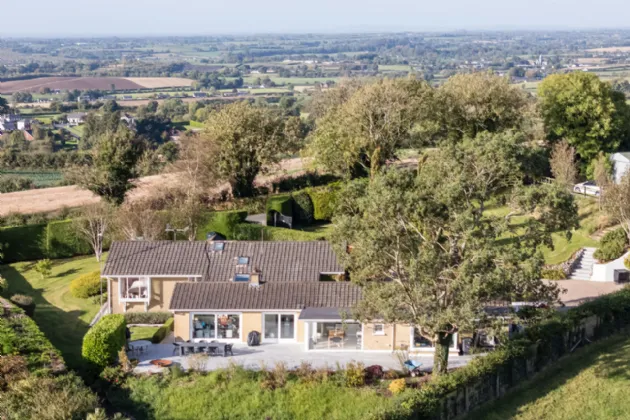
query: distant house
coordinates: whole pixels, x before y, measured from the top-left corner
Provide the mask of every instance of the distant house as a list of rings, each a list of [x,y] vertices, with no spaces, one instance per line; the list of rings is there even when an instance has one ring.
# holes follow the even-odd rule
[[[82,95],[77,98],[77,102],[89,102],[93,100],[93,98],[89,95]]]
[[[22,118],[19,114],[8,114],[6,115],[0,115],[0,128],[3,132],[7,132],[15,130],[31,130],[31,120]]]
[[[16,125],[18,130],[26,131],[27,130],[31,130],[31,120],[27,119],[22,119],[24,120],[18,120]]]
[[[125,95],[121,98],[124,100],[133,100],[133,96],[131,95]]]
[[[102,99],[107,100],[116,100],[116,97],[113,95],[106,95],[102,97]]]
[[[77,113],[72,113],[67,115],[67,119],[69,124],[72,126],[77,126],[75,125],[83,124],[87,115],[88,114],[84,112],[81,112]]]
[[[194,98],[203,98],[207,97],[207,93],[203,92],[194,92],[193,95]]]
[[[129,127],[131,129],[135,129],[136,123],[136,118],[129,114],[125,113],[121,115],[121,121],[125,122],[128,128]]]
[[[610,159],[611,159],[613,166],[613,178],[615,183],[618,184],[620,183],[623,177],[630,169],[630,152],[619,152],[613,154]]]

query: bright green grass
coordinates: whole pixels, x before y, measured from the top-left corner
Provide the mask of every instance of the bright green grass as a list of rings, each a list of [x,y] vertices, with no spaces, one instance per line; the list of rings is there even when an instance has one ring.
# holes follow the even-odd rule
[[[528,420],[625,419],[630,418],[630,400],[629,396],[630,382],[630,336],[613,337],[580,350],[575,354],[562,360],[516,392],[477,412],[471,414],[468,419],[499,420],[509,419]]]
[[[112,392],[107,398],[117,410],[123,410],[137,418],[170,419],[174,420],[185,419],[263,419],[286,420],[291,419],[312,420],[348,420],[369,418],[368,414],[381,407],[388,407],[394,399],[380,395],[376,389],[370,388],[357,389],[345,387],[331,380],[316,384],[303,383],[294,378],[290,378],[285,386],[274,390],[264,390],[261,386],[260,373],[236,368],[230,372],[222,370],[212,372],[206,375],[196,375],[164,381],[156,377],[138,377],[128,380],[122,390]]]
[[[159,326],[153,327],[133,326],[129,327],[131,334],[130,341],[141,340],[147,340],[151,341],[152,337],[159,328]]]
[[[583,247],[597,247],[598,241],[591,238],[589,232],[593,232],[598,223],[598,219],[601,215],[598,209],[598,204],[596,199],[576,196],[576,200],[578,204],[580,221],[580,227],[572,232],[571,238],[568,240],[564,233],[556,233],[552,234],[554,248],[543,247],[542,250],[547,264],[558,264],[569,259],[574,252]],[[510,236],[517,238],[522,231],[519,227],[527,220],[527,216],[519,215],[511,216],[511,224],[514,228],[514,233]],[[496,216],[505,216],[511,211],[509,207],[505,206],[501,207],[494,207],[487,210],[484,214]]]
[[[44,279],[33,270],[34,262],[23,262],[5,265],[0,265],[0,274],[7,279],[9,286],[8,297],[17,294],[25,294],[33,297],[36,304],[34,319],[42,331],[55,347],[60,350],[67,364],[72,368],[81,368],[81,347],[83,337],[89,327],[89,323],[98,311],[99,304],[90,299],[81,299],[73,297],[69,290],[70,281],[83,274],[99,270],[99,264],[93,256],[54,260],[51,277]]]

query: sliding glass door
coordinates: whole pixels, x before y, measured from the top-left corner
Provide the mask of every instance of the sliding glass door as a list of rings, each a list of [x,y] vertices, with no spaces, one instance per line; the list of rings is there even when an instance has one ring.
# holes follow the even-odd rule
[[[270,342],[281,340],[295,340],[295,314],[264,314],[264,332],[263,337],[265,341]]]

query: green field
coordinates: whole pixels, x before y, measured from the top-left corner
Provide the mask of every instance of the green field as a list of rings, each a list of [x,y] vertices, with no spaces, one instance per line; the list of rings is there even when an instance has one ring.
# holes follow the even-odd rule
[[[64,179],[63,173],[58,171],[23,170],[1,170],[0,175],[17,176],[24,178],[31,179],[36,187],[43,188],[55,186],[62,182]]]
[[[133,326],[129,327],[131,334],[130,341],[141,340],[147,340],[151,341],[152,338],[155,333],[160,327],[156,326],[156,327]]]
[[[23,262],[5,265],[0,265],[0,275],[8,280],[9,288],[7,295],[24,294],[33,297],[36,307],[34,318],[42,331],[55,347],[60,350],[70,368],[82,368],[81,347],[83,337],[89,327],[89,323],[98,311],[99,304],[90,299],[81,299],[73,297],[69,290],[70,281],[83,274],[99,270],[99,265],[93,256],[53,261],[52,275],[44,280],[34,269],[34,262]]]
[[[502,420],[507,419],[530,420],[566,420],[625,419],[630,418],[630,401],[628,394],[630,387],[630,336],[616,336],[589,346],[566,358],[561,360],[523,387],[491,405],[471,414],[468,420]]]

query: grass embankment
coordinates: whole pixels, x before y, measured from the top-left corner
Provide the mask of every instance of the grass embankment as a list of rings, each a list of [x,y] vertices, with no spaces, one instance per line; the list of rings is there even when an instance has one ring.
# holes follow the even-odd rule
[[[599,210],[599,206],[597,200],[593,198],[575,196],[579,209],[580,227],[572,232],[571,240],[567,240],[566,236],[562,233],[555,233],[552,235],[554,247],[553,250],[545,246],[542,250],[547,264],[559,264],[569,259],[574,252],[583,247],[598,247],[598,242],[589,236],[597,230],[602,222],[603,215]],[[511,216],[511,225],[514,229],[514,233],[510,238],[517,239],[522,232],[521,228],[528,216],[521,215]],[[506,216],[511,210],[508,206],[490,208],[484,213],[488,215],[499,216]]]
[[[155,333],[159,328],[159,326],[154,327],[144,326],[133,326],[129,327],[131,334],[130,341],[141,340],[146,340],[150,341]]]
[[[69,259],[53,260],[52,275],[44,279],[34,270],[35,262],[23,262],[5,265],[0,265],[0,274],[7,279],[9,286],[7,297],[17,294],[24,294],[33,297],[36,307],[34,319],[41,330],[51,342],[55,348],[59,349],[70,368],[80,369],[82,365],[81,350],[82,340],[89,327],[89,323],[98,311],[99,305],[92,299],[80,299],[72,296],[69,289],[71,281],[81,275],[99,270],[99,264],[93,256]]]
[[[630,387],[630,336],[617,336],[579,350],[576,354],[563,359],[515,393],[511,394],[492,405],[470,415],[469,419],[499,420],[508,419],[530,420],[539,419],[554,420],[573,419],[630,419],[630,402],[628,391]]]

